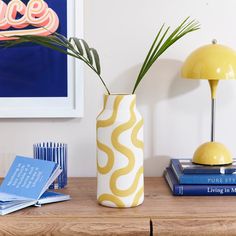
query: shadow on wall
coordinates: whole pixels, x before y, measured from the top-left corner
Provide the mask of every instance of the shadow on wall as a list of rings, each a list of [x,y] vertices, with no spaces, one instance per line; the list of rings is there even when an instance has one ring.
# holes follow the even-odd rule
[[[168,166],[169,166],[170,161],[171,157],[166,155],[155,155],[153,156],[145,157],[144,164],[145,176],[162,176],[163,174],[164,169]]]
[[[137,101],[140,108],[139,110],[142,111],[145,122],[144,136],[145,146],[145,160],[144,165],[146,176],[158,176],[162,175],[163,169],[168,165],[170,157],[166,153],[163,155],[159,155],[154,151],[158,149],[159,143],[155,133],[153,132],[158,126],[155,121],[155,113],[158,113],[157,108],[158,110],[157,104],[164,100],[168,100],[179,96],[189,92],[199,87],[199,81],[194,80],[189,83],[180,77],[180,69],[182,65],[181,61],[169,59],[162,59],[157,61],[152,67],[149,72],[141,83],[137,90]],[[131,91],[138,73],[142,65],[138,65],[129,69],[113,80],[115,82],[110,86],[113,88],[119,88],[123,92],[129,92]],[[126,80],[126,83],[119,82]]]

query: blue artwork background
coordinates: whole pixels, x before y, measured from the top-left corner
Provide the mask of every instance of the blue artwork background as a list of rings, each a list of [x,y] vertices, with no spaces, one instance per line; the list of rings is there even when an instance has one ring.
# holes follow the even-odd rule
[[[0,49],[0,97],[67,97],[67,56],[55,51],[41,46],[31,44],[27,44],[16,47],[5,49]],[[57,32],[67,36],[67,0],[45,0],[50,8],[52,8],[58,15],[60,22]],[[21,0],[26,4],[30,0]],[[9,0],[4,0],[5,4],[9,2]]]

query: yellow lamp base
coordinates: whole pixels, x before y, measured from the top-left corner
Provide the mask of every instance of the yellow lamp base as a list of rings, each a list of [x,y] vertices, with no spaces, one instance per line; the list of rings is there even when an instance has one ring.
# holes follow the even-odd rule
[[[223,144],[216,142],[207,142],[198,147],[194,154],[192,162],[197,164],[206,165],[224,165],[231,164],[233,161],[232,156],[230,152]]]

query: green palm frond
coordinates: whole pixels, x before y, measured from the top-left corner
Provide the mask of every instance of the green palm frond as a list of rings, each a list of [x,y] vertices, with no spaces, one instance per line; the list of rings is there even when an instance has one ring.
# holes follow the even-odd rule
[[[104,86],[108,94],[111,94],[101,76],[101,69],[99,56],[97,52],[94,48],[90,48],[88,44],[83,39],[79,39],[74,37],[68,39],[64,36],[57,33],[55,33],[47,37],[45,36],[28,35],[12,36],[12,37],[17,39],[12,40],[8,40],[1,43],[0,47],[7,47],[5,48],[16,46],[20,44],[27,43],[31,42],[54,50],[81,60],[88,66],[97,74]]]
[[[189,33],[197,30],[201,28],[198,22],[194,20],[190,21],[189,22],[189,17],[188,17],[173,31],[167,39],[165,39],[170,27],[167,27],[163,34],[164,26],[163,24],[162,26],[158,32],[150,49],[146,57],[139,73],[135,84],[132,93],[136,93],[135,92],[138,86],[146,74],[153,64],[168,48],[185,35]]]

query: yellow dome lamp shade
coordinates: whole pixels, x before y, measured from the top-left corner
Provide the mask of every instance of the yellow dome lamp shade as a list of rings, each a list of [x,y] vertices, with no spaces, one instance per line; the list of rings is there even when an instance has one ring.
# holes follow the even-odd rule
[[[203,144],[196,150],[193,156],[193,162],[197,164],[208,165],[224,165],[231,164],[233,160],[230,151],[222,144],[218,142],[215,142],[215,113],[216,93],[218,84],[220,80],[236,79],[236,52],[232,49],[226,46],[221,45],[217,43],[214,39],[211,44],[201,47],[191,53],[184,63],[182,69],[181,73],[183,78],[190,79],[201,79],[208,80],[210,86],[211,92],[211,98],[212,102],[211,109],[211,141]]]

